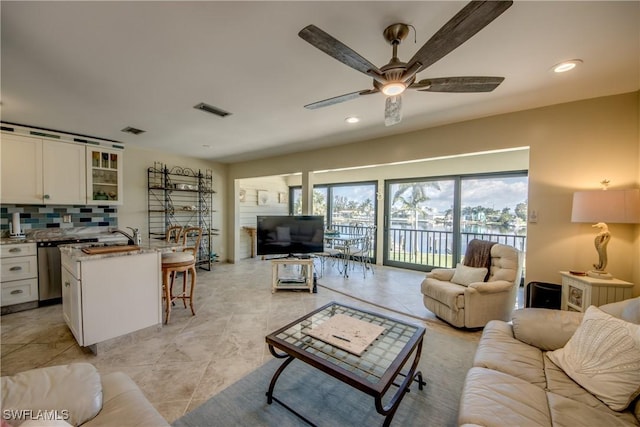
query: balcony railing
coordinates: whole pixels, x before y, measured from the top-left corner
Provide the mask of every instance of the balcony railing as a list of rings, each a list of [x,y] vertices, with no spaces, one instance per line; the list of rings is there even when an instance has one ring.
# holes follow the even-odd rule
[[[453,256],[454,235],[452,231],[443,231],[416,229],[389,228],[388,233],[387,259],[393,263],[412,264],[427,267],[442,267],[447,268],[454,267],[459,260],[454,261]],[[460,259],[464,255],[469,242],[474,239],[493,241],[514,247],[524,253],[526,248],[526,235],[461,232],[461,242]],[[361,225],[333,225],[332,229],[342,234],[354,234],[362,232],[362,226],[366,227],[371,224],[363,224]],[[382,249],[381,247],[376,246],[374,241],[373,248]]]
[[[453,231],[444,231],[390,228],[388,232],[388,260],[394,262],[436,267],[453,267],[460,260],[454,261],[453,256]],[[526,247],[526,236],[510,234],[498,234],[463,232],[461,236],[461,258],[466,251],[467,245],[471,240],[476,239],[491,241],[515,247],[523,253]]]

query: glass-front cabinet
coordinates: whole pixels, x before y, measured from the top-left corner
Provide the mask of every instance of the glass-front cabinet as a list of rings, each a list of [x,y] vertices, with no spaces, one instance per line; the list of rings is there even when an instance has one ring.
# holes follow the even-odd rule
[[[87,147],[86,151],[87,159],[87,203],[97,205],[119,205],[123,203],[123,187],[122,183],[123,159],[123,150],[111,149],[98,146],[99,147]]]

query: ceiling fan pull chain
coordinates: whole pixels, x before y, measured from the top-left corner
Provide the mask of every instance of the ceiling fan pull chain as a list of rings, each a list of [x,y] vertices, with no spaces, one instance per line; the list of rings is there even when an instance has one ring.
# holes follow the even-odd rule
[[[417,32],[414,26],[410,24],[405,24],[409,27],[413,29],[414,33],[414,44],[417,44]]]

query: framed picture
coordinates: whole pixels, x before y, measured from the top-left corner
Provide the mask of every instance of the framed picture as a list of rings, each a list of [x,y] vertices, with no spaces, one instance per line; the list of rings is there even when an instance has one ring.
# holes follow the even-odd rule
[[[269,196],[268,191],[264,190],[258,190],[257,193],[257,204],[260,205],[267,205],[269,201]]]
[[[287,193],[283,192],[279,192],[278,195],[278,202],[282,204],[288,203],[287,202]]]

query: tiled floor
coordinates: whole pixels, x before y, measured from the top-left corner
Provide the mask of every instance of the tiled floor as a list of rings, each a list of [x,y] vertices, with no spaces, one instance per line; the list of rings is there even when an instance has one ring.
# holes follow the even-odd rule
[[[170,324],[161,328],[154,327],[99,344],[97,356],[78,346],[62,319],[61,304],[7,315],[0,318],[1,334],[1,374],[8,375],[38,367],[85,361],[93,364],[103,373],[122,371],[130,375],[165,418],[171,422],[270,359],[264,340],[265,335],[315,308],[334,300],[383,313],[478,340],[480,333],[460,331],[446,325],[424,308],[419,288],[425,273],[378,266],[364,278],[361,270],[353,271],[349,278],[343,278],[332,266],[326,266],[317,294],[300,291],[281,291],[271,294],[271,263],[255,259],[242,261],[237,264],[215,264],[212,272],[199,270],[196,294],[196,316],[191,316],[189,310],[179,305],[173,310]],[[380,307],[389,307],[393,312]]]

